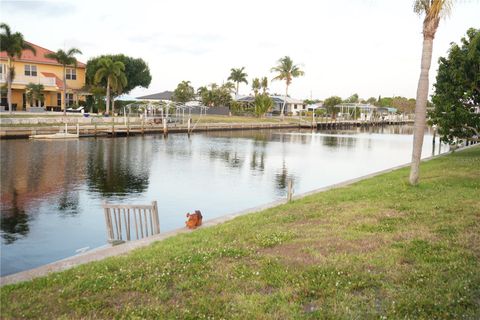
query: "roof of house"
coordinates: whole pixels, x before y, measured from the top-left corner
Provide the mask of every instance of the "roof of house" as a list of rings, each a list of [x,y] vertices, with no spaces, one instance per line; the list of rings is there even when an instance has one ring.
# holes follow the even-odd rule
[[[173,92],[171,91],[165,91],[163,92],[157,93],[143,96],[137,97],[137,99],[150,100],[172,100]]]
[[[377,107],[377,110],[381,111],[385,111],[393,113],[397,112],[397,108],[389,107],[390,106],[387,106],[383,107]]]
[[[295,99],[290,97],[286,97],[286,102],[290,104],[303,104],[303,100]],[[254,96],[244,96],[236,99],[238,101],[253,102],[255,98]],[[274,102],[278,104],[284,102],[284,97],[282,96],[270,96]]]
[[[41,72],[43,76],[48,77],[56,78],[55,79],[56,85],[58,88],[63,88],[63,81],[54,74],[53,73],[45,72]]]
[[[29,50],[23,50],[21,57],[19,61],[31,62],[36,63],[42,63],[47,64],[60,65],[56,60],[47,58],[44,56],[49,53],[55,53],[55,52],[39,46],[30,42],[26,42],[29,44],[35,49],[36,53],[35,54]],[[7,59],[7,53],[3,50],[0,54],[0,59]],[[83,68],[87,65],[77,60],[77,67]]]
[[[326,109],[326,107],[322,105],[324,104],[322,103],[313,103],[315,104],[310,104],[306,106],[310,109]]]

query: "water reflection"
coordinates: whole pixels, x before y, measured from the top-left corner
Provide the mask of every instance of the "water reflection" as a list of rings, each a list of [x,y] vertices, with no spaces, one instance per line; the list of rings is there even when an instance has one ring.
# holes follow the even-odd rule
[[[356,144],[359,140],[352,137],[332,136],[323,136],[322,139],[323,145],[334,148],[336,148],[340,146],[349,148],[353,148],[356,147]]]
[[[110,140],[99,140],[96,144],[91,144],[88,151],[87,166],[87,183],[90,190],[98,192],[103,196],[107,196],[116,195],[120,196],[132,193],[142,193],[148,188],[149,182],[149,169],[151,165],[152,157],[152,149],[144,142],[133,144],[128,143],[127,137]]]
[[[66,211],[75,213],[79,202],[75,200],[75,192],[71,193],[68,191],[83,181],[82,169],[84,164],[84,153],[79,148],[78,141],[63,141],[59,142],[45,141],[32,141],[19,140],[15,141],[1,141],[1,186],[0,190],[1,208],[0,214],[2,235],[7,245],[27,235],[30,229],[29,225],[36,217],[38,203],[53,195],[59,195],[57,208],[51,211],[60,214]]]
[[[63,215],[68,215],[73,216],[77,214],[79,210],[79,193],[77,192],[69,192],[69,191],[65,189],[61,194],[59,198],[59,200],[57,208],[60,214]]]
[[[236,151],[228,150],[223,150],[215,148],[211,148],[209,151],[209,155],[210,159],[215,160],[220,160],[224,162],[228,167],[240,169],[242,167],[244,160],[239,155]]]
[[[291,180],[292,181],[292,185],[295,185],[297,180],[298,180],[296,176],[292,174],[289,174],[285,160],[282,163],[282,167],[278,170],[277,171],[275,175],[275,182],[276,194],[280,196],[282,196],[286,194],[288,185],[288,181]]]
[[[265,168],[265,153],[264,151],[260,151],[254,150],[252,153],[252,157],[250,163],[250,169],[253,171],[263,172]]]
[[[18,207],[17,203],[18,193],[14,189],[12,203],[10,208],[3,210],[0,216],[0,228],[2,231],[1,235],[5,242],[5,244],[10,244],[22,237],[27,235],[30,231],[29,224],[30,217],[26,214],[24,210]]]

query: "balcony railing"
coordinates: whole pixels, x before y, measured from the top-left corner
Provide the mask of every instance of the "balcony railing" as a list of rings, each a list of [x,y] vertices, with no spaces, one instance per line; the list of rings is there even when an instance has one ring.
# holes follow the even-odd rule
[[[26,85],[30,83],[41,84],[45,86],[56,86],[56,80],[54,77],[28,76],[15,76],[14,81],[13,79],[13,84],[21,84]],[[5,83],[6,81],[6,75],[2,74],[0,74],[0,83]]]

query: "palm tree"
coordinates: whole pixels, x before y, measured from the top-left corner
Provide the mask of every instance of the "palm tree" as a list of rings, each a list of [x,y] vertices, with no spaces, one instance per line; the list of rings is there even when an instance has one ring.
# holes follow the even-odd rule
[[[267,77],[263,77],[261,80],[261,85],[263,92],[264,95],[266,95],[268,88],[268,79]]]
[[[233,93],[234,91],[235,93],[235,84],[229,81],[226,81],[228,82],[222,84],[222,88],[227,91],[228,91],[229,94]]]
[[[22,52],[23,50],[27,50],[31,51],[36,56],[36,52],[35,48],[25,41],[22,34],[18,32],[12,34],[10,27],[4,23],[0,23],[0,29],[3,29],[3,33],[0,34],[0,52],[7,52],[7,61],[8,69],[6,74],[7,86],[7,96],[9,112],[12,113],[12,83],[15,76],[14,62],[15,58],[21,58]]]
[[[119,96],[123,93],[124,85],[120,84],[122,83],[117,83],[117,85],[116,86],[112,86],[111,97],[111,109],[113,113],[114,111],[114,102],[115,98]]]
[[[252,89],[254,92],[254,94],[255,98],[258,94],[260,89],[261,89],[261,85],[260,80],[259,78],[254,78],[252,81]]]
[[[191,86],[191,82],[189,81],[183,81],[178,84],[176,89],[174,91],[173,96],[174,100],[178,102],[185,103],[192,100],[193,99],[195,95],[195,91],[193,87]]]
[[[271,72],[275,72],[278,74],[271,80],[285,80],[286,84],[286,89],[284,98],[284,102],[282,106],[281,113],[282,121],[284,117],[284,110],[286,103],[286,99],[288,95],[288,88],[292,81],[292,79],[304,75],[304,72],[296,65],[294,65],[292,60],[288,55],[278,60],[277,66],[271,68]]]
[[[53,53],[49,53],[45,54],[45,58],[53,59],[63,66],[63,85],[62,92],[63,98],[61,103],[61,107],[64,111],[64,115],[66,115],[66,106],[65,108],[67,87],[66,78],[66,70],[67,66],[72,66],[77,67],[77,59],[73,56],[76,54],[83,54],[80,50],[76,48],[72,48],[65,52],[65,51],[61,49],[57,50],[57,52]]]
[[[247,77],[249,75],[244,72],[245,67],[244,67],[236,69],[234,68],[231,69],[231,73],[228,79],[236,83],[236,95],[238,95],[239,87],[239,83],[243,82],[246,84],[248,84]]]
[[[126,86],[127,80],[124,72],[125,70],[125,66],[122,62],[118,61],[113,61],[109,58],[101,58],[98,64],[99,68],[96,72],[95,77],[95,81],[97,84],[105,78],[107,82],[106,87],[106,114],[109,114],[110,98],[110,89],[117,90]]]
[[[420,15],[425,14],[423,25],[423,45],[420,76],[417,89],[415,112],[413,147],[411,167],[409,180],[411,185],[418,185],[419,173],[419,167],[421,156],[425,128],[426,116],[426,112],[429,84],[429,71],[431,64],[433,42],[441,17],[449,13],[451,8],[452,0],[416,0],[414,3],[414,11]]]
[[[29,101],[31,106],[33,106],[35,101],[37,101],[37,106],[40,107],[42,102],[44,101],[43,90],[44,92],[44,86],[41,84],[29,83],[26,87],[26,94],[27,98]]]

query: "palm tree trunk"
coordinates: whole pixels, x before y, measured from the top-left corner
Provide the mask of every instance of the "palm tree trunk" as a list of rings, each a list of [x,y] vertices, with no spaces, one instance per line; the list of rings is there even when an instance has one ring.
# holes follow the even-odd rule
[[[10,115],[13,111],[12,110],[12,80],[13,82],[12,75],[12,62],[10,57],[8,57],[8,68],[6,76],[7,76],[7,99],[9,111]]]
[[[284,119],[284,109],[286,105],[286,99],[288,95],[288,85],[287,83],[286,88],[284,99],[284,102],[281,109],[281,118],[283,122]]]
[[[431,63],[433,44],[433,37],[427,37],[429,38],[424,38],[423,45],[421,65],[421,71],[417,89],[415,112],[414,132],[412,158],[410,174],[409,180],[411,185],[415,185],[418,184],[419,174],[419,168],[426,122],[426,109],[429,85],[429,71]]]
[[[66,92],[67,88],[66,79],[66,65],[64,65],[63,72],[63,98],[62,107],[64,112],[64,116],[66,116]]]
[[[110,79],[107,79],[107,90],[106,95],[107,93],[106,100],[106,112],[107,116],[109,114],[110,98]]]
[[[235,98],[239,97],[238,96],[239,86],[239,82],[237,82],[236,89],[236,93]]]

